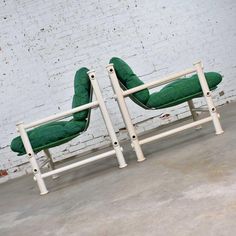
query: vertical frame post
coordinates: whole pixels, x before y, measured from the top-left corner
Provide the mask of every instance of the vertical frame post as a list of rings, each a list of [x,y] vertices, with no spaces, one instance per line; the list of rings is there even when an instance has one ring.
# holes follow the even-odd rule
[[[195,107],[193,101],[194,100],[190,100],[188,101],[187,102],[189,107],[193,120],[193,121],[197,121],[198,120],[197,113],[197,112],[193,110]]]
[[[26,131],[23,123],[20,123],[16,125],[18,129],[23,143],[27,154],[31,165],[33,170],[33,173],[34,175],[40,191],[40,194],[43,195],[48,193],[45,183],[42,177],[41,178],[41,174],[39,166],[37,162],[35,153],[34,153],[30,142]]]
[[[49,149],[44,149],[43,151],[49,162],[50,163],[48,163],[51,170],[54,170],[55,168],[55,164],[54,163],[50,152]],[[53,176],[52,174],[52,178],[55,179],[59,177],[59,175],[58,174],[54,174]]]
[[[213,122],[217,136],[219,134],[221,134],[224,132],[221,126],[216,108],[214,105],[211,95],[211,92],[209,88],[203,71],[201,62],[198,62],[194,64],[195,68],[196,68],[199,80],[203,93],[205,99],[211,116],[213,120]]]
[[[137,157],[137,161],[140,162],[144,161],[145,159],[144,155],[139,143],[138,137],[136,133],[135,129],[132,123],[131,119],[127,106],[125,102],[125,99],[123,95],[114,69],[113,64],[109,64],[107,67],[108,74],[111,81],[112,86],[115,93],[117,97],[118,104],[121,111],[122,116],[127,128],[132,144],[131,144],[133,148],[136,153]]]
[[[104,101],[102,95],[97,81],[95,76],[95,72],[92,70],[87,72],[91,82],[96,98],[99,103],[99,107],[109,134],[110,138],[111,138],[113,147],[116,153],[117,159],[119,164],[119,168],[122,168],[127,166],[127,165],[124,158],[121,147],[120,146],[116,135],[110,118]]]
[[[192,109],[196,108],[195,107],[193,101],[194,100],[191,100],[187,101],[189,107],[193,120],[193,121],[197,121],[198,119],[198,115],[196,111]],[[195,128],[197,130],[202,128],[202,126],[200,125]]]

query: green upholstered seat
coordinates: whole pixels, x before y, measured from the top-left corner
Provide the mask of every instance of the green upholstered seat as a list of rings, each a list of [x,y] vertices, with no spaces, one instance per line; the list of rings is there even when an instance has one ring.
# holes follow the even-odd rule
[[[73,115],[73,119],[69,121],[64,121],[52,122],[38,127],[28,131],[27,133],[34,151],[36,153],[42,150],[57,146],[67,142],[71,140],[77,136],[82,132],[86,130],[89,124],[90,112],[91,108],[74,114]],[[72,108],[89,103],[92,99],[92,87],[89,78],[87,74],[88,70],[87,68],[82,68],[76,72],[74,83],[74,88],[75,92],[73,97]],[[20,135],[12,140],[11,144],[11,148],[13,152],[18,152],[18,155],[22,155],[26,153]]]
[[[197,97],[203,96],[201,87],[197,76],[196,74],[188,78],[180,78],[175,81],[164,86],[160,91],[149,94],[148,88],[129,96],[136,103],[146,109],[158,109],[165,108],[177,105]],[[126,90],[140,85],[144,83],[137,77],[129,66],[124,61],[119,58],[114,57],[110,61],[113,65],[122,89]],[[206,72],[205,75],[208,85],[211,90],[215,89],[222,80],[222,76],[218,73],[214,72]]]
[[[76,121],[72,120],[70,121],[66,121],[52,122],[48,124],[40,126],[32,130],[28,131],[28,136],[30,140],[33,149],[35,153],[36,153],[46,148],[49,148],[54,147],[67,142],[77,136],[80,132],[84,131],[86,125],[86,121]],[[11,144],[11,148],[14,152],[18,152],[21,155],[25,154],[25,149],[20,136],[19,136],[14,139],[13,140]]]
[[[163,87],[159,92],[155,92],[151,94],[149,99],[146,105],[151,108],[155,108],[157,109],[169,107],[177,105],[197,97],[201,97],[203,95],[199,80],[197,75],[196,74],[188,78],[181,78]],[[211,90],[215,89],[220,82],[222,81],[222,76],[219,74],[215,72],[208,72],[204,74],[210,89]]]

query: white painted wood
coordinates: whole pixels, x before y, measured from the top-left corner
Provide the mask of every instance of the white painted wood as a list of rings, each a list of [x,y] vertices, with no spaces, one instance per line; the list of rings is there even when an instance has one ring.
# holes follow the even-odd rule
[[[127,166],[122,152],[123,150],[119,144],[119,142],[117,138],[104,101],[98,84],[96,78],[94,71],[89,71],[88,74],[97,100],[89,103],[85,105],[80,106],[58,114],[47,117],[29,124],[18,123],[17,127],[20,134],[27,154],[34,174],[34,178],[37,182],[41,195],[48,193],[45,183],[43,179],[49,176],[57,177],[57,174],[71,169],[80,166],[99,160],[112,155],[116,154],[117,160],[121,169]],[[80,161],[55,169],[50,152],[46,149],[44,152],[48,159],[52,170],[42,174],[39,166],[36,159],[36,154],[34,153],[28,136],[26,130],[42,124],[46,124],[47,123],[65,118],[77,112],[90,108],[94,108],[99,107],[101,111],[103,119],[105,123],[110,137],[112,141],[113,150],[88,158],[84,160]]]
[[[201,62],[197,62],[194,67],[173,74],[162,79],[153,81],[137,87],[123,91],[120,86],[114,69],[113,64],[109,64],[106,68],[115,94],[114,96],[117,101],[129,134],[131,141],[131,145],[135,150],[138,162],[144,160],[143,152],[140,146],[141,145],[179,132],[190,128],[195,127],[212,120],[214,124],[216,130],[216,134],[220,134],[224,132],[223,131],[220,124],[218,115],[214,106],[207,83],[206,79],[204,75]],[[197,72],[204,96],[206,100],[208,107],[211,116],[197,121],[196,114],[194,110],[194,105],[192,101],[188,102],[191,112],[193,116],[194,122],[162,133],[139,141],[134,127],[132,123],[131,118],[127,106],[125,102],[125,97],[146,88],[152,88],[160,86],[175,80],[181,77],[195,72]]]
[[[111,81],[112,86],[115,93],[117,97],[117,101],[122,115],[128,131],[132,144],[132,146],[136,154],[138,162],[141,162],[145,160],[142,150],[139,144],[138,136],[137,135],[134,127],[132,123],[128,109],[124,99],[124,96],[119,84],[118,81],[114,68],[112,64],[109,64],[107,67],[108,74]]]

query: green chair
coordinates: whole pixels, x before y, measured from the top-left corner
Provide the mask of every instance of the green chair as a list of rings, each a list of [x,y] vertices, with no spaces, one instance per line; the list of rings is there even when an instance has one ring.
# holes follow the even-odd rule
[[[122,149],[120,146],[110,119],[97,82],[94,71],[90,71],[86,68],[81,68],[76,73],[74,81],[74,93],[72,105],[72,109],[59,114],[53,115],[31,123],[29,124],[19,123],[17,126],[20,135],[12,140],[11,145],[11,149],[19,155],[27,154],[33,170],[35,180],[37,181],[41,195],[48,193],[44,180],[45,177],[52,176],[57,177],[57,174],[64,171],[110,156],[116,154],[120,169],[126,166],[126,164],[122,153]],[[49,149],[65,143],[80,135],[87,130],[90,120],[91,109],[99,106],[105,123],[112,142],[113,150],[85,159],[56,169],[50,153]],[[43,150],[47,159],[40,167],[36,158],[36,154]],[[40,168],[46,164],[49,164],[51,170],[48,172],[41,173]],[[57,121],[69,117],[74,116],[69,121]],[[95,94],[96,100],[92,102],[93,93]],[[30,130],[26,132],[27,129],[31,129]]]
[[[222,76],[215,72],[211,72],[203,73],[201,62],[196,63],[194,67],[178,73],[176,73],[165,78],[144,84],[133,71],[126,62],[119,58],[113,57],[110,61],[110,63],[107,67],[108,72],[112,85],[114,91],[132,143],[132,146],[136,152],[138,161],[142,161],[145,160],[143,153],[140,146],[144,144],[178,132],[189,128],[196,127],[212,120],[217,134],[223,133],[219,120],[218,114],[212,100],[210,91],[216,89],[218,84],[222,81]],[[141,140],[139,140],[131,120],[129,112],[124,99],[124,98],[128,96],[138,105],[147,110],[153,110],[171,107],[178,105],[184,102],[188,102],[188,103],[194,122],[148,138]],[[198,120],[196,111],[198,110],[194,106],[192,99],[203,96],[205,97],[207,105],[207,109],[210,113],[209,117],[199,120]],[[166,84],[159,92],[150,93],[148,88],[152,88]],[[190,74],[194,74],[187,78],[180,78]]]

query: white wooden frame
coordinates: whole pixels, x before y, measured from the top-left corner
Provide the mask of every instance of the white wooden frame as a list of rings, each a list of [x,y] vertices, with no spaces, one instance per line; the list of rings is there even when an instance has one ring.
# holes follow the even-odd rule
[[[88,72],[88,73],[95,96],[96,96],[96,100],[89,103],[69,110],[61,113],[50,116],[28,124],[24,124],[23,122],[17,124],[17,128],[19,132],[21,137],[27,154],[31,165],[33,170],[34,178],[38,185],[41,195],[47,194],[48,192],[47,188],[43,179],[52,175],[55,179],[58,173],[80,166],[84,165],[91,162],[96,161],[115,154],[120,168],[127,167],[122,151],[124,150],[120,146],[117,138],[111,121],[104,101],[97,81],[95,76],[95,72],[92,70]],[[51,168],[51,170],[45,173],[41,173],[39,164],[36,159],[36,154],[34,153],[28,136],[26,130],[34,127],[54,121],[60,120],[70,116],[77,112],[90,108],[94,108],[99,107],[110,137],[112,141],[113,150],[108,151],[98,155],[88,158],[84,160],[80,161],[55,169],[49,150],[44,150],[45,155],[48,159],[42,166],[48,163]]]
[[[107,66],[108,73],[115,95],[117,101],[123,118],[131,140],[131,145],[136,153],[138,162],[144,161],[145,159],[141,146],[142,145],[162,138],[179,132],[193,127],[199,127],[200,125],[210,121],[214,121],[213,122],[215,129],[217,135],[223,133],[223,131],[219,119],[219,115],[216,110],[211,96],[211,92],[209,88],[203,71],[203,66],[200,61],[195,63],[193,67],[177,73],[173,74],[162,79],[156,80],[136,87],[131,89],[126,90],[122,90],[120,86],[112,63]],[[127,106],[125,102],[125,98],[129,95],[144,89],[157,87],[178,79],[180,77],[185,76],[194,72],[198,74],[199,81],[203,92],[203,95],[206,101],[207,105],[207,110],[209,111],[210,115],[209,117],[198,120],[196,111],[200,110],[205,111],[206,109],[199,109],[195,108],[193,102],[189,100],[188,104],[194,121],[193,122],[153,136],[139,140],[137,134],[133,125],[131,119]]]

